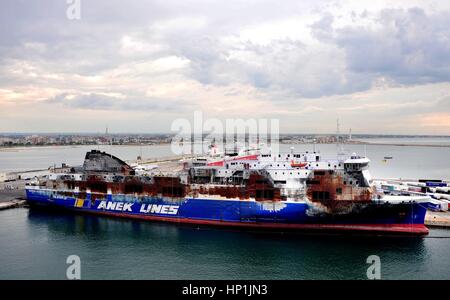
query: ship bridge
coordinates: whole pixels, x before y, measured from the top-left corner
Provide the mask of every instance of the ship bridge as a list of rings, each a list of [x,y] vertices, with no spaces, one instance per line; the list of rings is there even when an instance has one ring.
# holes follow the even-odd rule
[[[344,166],[345,170],[349,172],[356,171],[362,171],[368,169],[368,164],[369,166],[370,161],[367,157],[359,156],[354,153],[350,156],[351,157],[344,161]]]

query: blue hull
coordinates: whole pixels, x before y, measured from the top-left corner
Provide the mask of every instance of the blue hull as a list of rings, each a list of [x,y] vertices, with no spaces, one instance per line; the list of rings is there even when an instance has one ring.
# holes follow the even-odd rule
[[[147,197],[137,197],[130,195],[104,195],[104,198],[92,199],[89,193],[85,199],[79,199],[49,190],[26,189],[28,203],[64,208],[83,212],[122,217],[172,222],[226,226],[262,228],[281,230],[332,230],[386,232],[416,234],[421,235],[429,232],[424,225],[426,209],[423,205],[416,203],[392,204],[374,202],[354,205],[348,212],[341,214],[317,213],[307,203],[295,202],[263,202],[228,200],[221,200],[190,198],[179,199]]]

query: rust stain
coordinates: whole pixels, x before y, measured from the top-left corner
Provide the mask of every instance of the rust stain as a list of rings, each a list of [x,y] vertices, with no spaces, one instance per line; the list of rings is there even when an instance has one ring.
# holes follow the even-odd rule
[[[262,175],[253,173],[250,176],[248,181],[247,188],[250,197],[254,197],[257,201],[270,200],[277,201],[281,201],[281,193],[279,188],[274,187],[272,183],[270,182],[268,178]]]
[[[307,189],[307,197],[313,202],[319,203],[332,211],[337,211],[349,208],[355,203],[363,203],[371,201],[373,192],[370,187],[366,187],[353,185],[355,179],[349,176],[346,176],[333,170],[315,170],[312,178],[307,181],[308,188]]]
[[[282,201],[281,193],[279,188],[274,187],[270,180],[264,176],[259,174],[251,174],[245,185],[224,185],[198,184],[195,188],[188,184],[183,184],[179,177],[157,176],[148,181],[140,177],[128,176],[112,182],[105,182],[103,175],[95,174],[97,175],[88,175],[84,181],[65,180],[63,184],[73,190],[76,186],[79,190],[79,194],[86,194],[87,189],[90,189],[93,197],[97,199],[105,198],[109,189],[112,194],[133,194],[139,196],[160,196],[178,198],[183,198],[189,195],[195,197],[200,194],[207,195],[214,195],[223,197],[243,200],[245,199],[254,198],[258,201],[264,201],[268,200],[275,201]]]

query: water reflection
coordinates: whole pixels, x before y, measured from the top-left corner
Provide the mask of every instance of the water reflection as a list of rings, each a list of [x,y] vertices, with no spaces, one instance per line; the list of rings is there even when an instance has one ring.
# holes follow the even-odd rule
[[[50,212],[31,208],[27,216],[30,226],[47,229],[50,241],[64,240],[81,253],[87,266],[84,274],[90,278],[97,278],[99,273],[106,278],[222,279],[226,278],[241,279],[350,279],[365,279],[367,266],[366,259],[369,255],[375,254],[381,257],[385,278],[407,278],[411,274],[427,269],[428,256],[425,242],[423,238],[328,235],[270,234],[259,232],[244,232],[229,230],[203,228],[199,229],[188,226],[117,219],[60,212]]]

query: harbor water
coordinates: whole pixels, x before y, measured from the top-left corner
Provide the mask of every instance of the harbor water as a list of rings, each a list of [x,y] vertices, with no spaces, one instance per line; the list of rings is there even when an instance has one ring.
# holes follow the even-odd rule
[[[366,260],[371,255],[377,255],[381,260],[381,279],[450,279],[450,230],[431,228],[428,236],[423,238],[363,236],[265,233],[222,229],[200,228],[180,225],[137,221],[25,208],[0,211],[0,279],[65,279],[67,267],[66,260],[69,255],[79,255],[81,262],[81,279],[90,279],[367,279],[366,273],[369,265]],[[370,145],[345,145],[346,150],[366,154],[371,160],[371,173],[374,178],[441,178],[450,179],[450,147],[440,147]],[[71,165],[81,164],[85,154],[92,146],[58,147],[7,149],[0,150],[0,172],[6,172],[45,168],[54,164],[67,163]],[[101,146],[100,150],[107,151],[124,159],[134,159],[142,153],[143,158],[171,156],[170,145],[153,146]],[[294,145],[296,151],[321,151],[324,155],[336,153],[336,145]],[[291,145],[282,145],[282,151],[289,151]],[[389,161],[384,161],[384,156],[392,156]]]
[[[381,279],[450,279],[450,237],[450,230],[432,229],[427,238],[326,235],[272,234],[257,232],[243,232],[221,229],[196,228],[172,224],[144,222],[39,210],[20,208],[0,212],[0,279],[66,279],[66,260],[69,255],[79,255],[81,262],[81,279],[292,279],[367,279],[366,273],[369,266],[366,261],[370,255],[379,255],[381,263]]]

